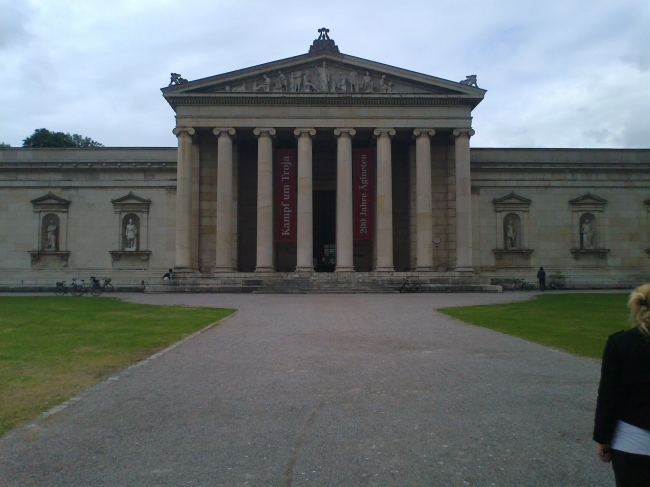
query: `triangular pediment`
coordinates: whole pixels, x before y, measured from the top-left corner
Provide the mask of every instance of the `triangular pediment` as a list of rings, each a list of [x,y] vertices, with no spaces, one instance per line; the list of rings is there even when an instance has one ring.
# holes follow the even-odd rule
[[[510,203],[519,204],[523,203],[526,204],[530,204],[531,200],[522,196],[518,195],[512,192],[507,195],[500,198],[493,199],[493,203],[503,203],[505,204]]]
[[[140,197],[134,194],[133,192],[129,192],[128,194],[122,197],[116,199],[112,199],[111,202],[114,203],[125,203],[129,202],[142,203],[151,203],[151,200]]]
[[[596,196],[589,193],[574,199],[570,200],[569,203],[574,206],[579,206],[583,205],[585,206],[592,205],[601,206],[606,204],[607,200]]]
[[[180,83],[162,89],[164,97],[177,99],[183,96],[209,95],[222,96],[276,96],[281,95],[310,96],[366,96],[443,95],[474,99],[477,105],[485,94],[485,90],[458,82],[451,81],[331,51],[314,52],[198,80]]]
[[[49,191],[47,194],[41,197],[31,200],[35,210],[67,211],[70,204],[70,201],[56,195]]]
[[[151,203],[151,199],[146,199],[136,195],[132,192],[129,192],[128,194],[122,197],[115,199],[110,200],[113,204],[115,212],[134,211],[148,212]]]

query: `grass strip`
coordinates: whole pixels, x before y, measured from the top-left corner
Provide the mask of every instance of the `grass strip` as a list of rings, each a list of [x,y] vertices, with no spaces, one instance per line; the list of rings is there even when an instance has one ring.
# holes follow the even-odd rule
[[[556,294],[542,295],[533,300],[506,304],[445,308],[436,311],[466,322],[582,356],[600,359],[607,337],[613,333],[630,327],[629,312],[626,305],[629,294],[610,293],[598,293],[594,294]]]
[[[0,297],[0,435],[74,396],[82,390],[105,379],[111,372],[143,359],[202,328],[233,313],[230,309],[145,305],[126,302],[114,298],[38,297]]]

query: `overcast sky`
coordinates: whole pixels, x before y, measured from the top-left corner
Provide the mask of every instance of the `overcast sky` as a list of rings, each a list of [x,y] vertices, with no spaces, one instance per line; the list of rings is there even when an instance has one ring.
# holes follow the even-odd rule
[[[340,52],[455,81],[477,73],[479,87],[489,90],[484,100],[474,111],[474,147],[593,147],[650,148],[650,0],[464,1],[369,1],[363,0],[277,1],[53,0],[0,0],[0,141],[17,146],[37,128],[82,134],[110,146],[176,146],[174,113],[158,90],[168,84],[171,71],[193,80],[307,52],[320,27],[327,26]]]

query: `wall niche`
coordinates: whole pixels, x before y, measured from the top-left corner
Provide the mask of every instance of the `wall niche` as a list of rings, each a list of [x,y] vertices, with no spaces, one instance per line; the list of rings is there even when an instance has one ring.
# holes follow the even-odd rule
[[[116,250],[110,250],[113,267],[132,268],[148,267],[151,252],[148,248],[148,217],[151,200],[143,198],[130,192],[123,197],[111,200],[116,216],[117,229]]]
[[[495,258],[495,265],[506,267],[511,266],[522,267],[530,267],[530,257],[533,251],[529,248],[528,235],[528,217],[531,200],[512,192],[502,197],[493,199],[496,219],[496,235],[497,239],[496,246],[493,250]]]
[[[29,251],[32,266],[58,268],[67,267],[70,253],[67,249],[67,219],[70,201],[49,192],[47,194],[31,201],[35,213],[37,217],[37,228],[35,234],[35,250]]]

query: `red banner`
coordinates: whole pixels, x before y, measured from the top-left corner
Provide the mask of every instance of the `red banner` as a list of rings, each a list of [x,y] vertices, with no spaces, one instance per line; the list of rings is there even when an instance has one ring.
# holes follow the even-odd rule
[[[281,150],[279,149],[275,151],[275,165],[274,169],[275,189],[276,241],[281,242],[295,242],[297,239],[297,172],[296,168],[297,160],[297,150]]]
[[[374,162],[373,149],[353,149],[353,236],[354,240],[374,240],[374,180],[373,176],[374,166]]]

